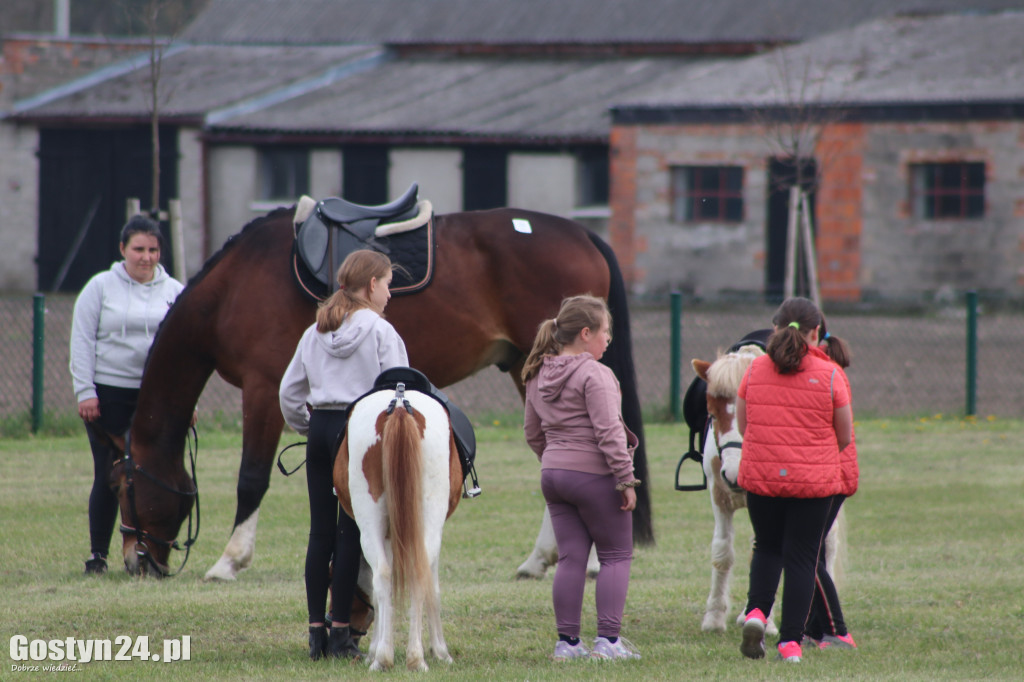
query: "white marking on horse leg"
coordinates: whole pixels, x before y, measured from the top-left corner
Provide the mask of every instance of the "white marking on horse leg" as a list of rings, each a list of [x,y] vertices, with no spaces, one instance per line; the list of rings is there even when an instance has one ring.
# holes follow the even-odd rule
[[[703,631],[725,631],[727,615],[730,607],[730,591],[731,573],[734,563],[734,535],[733,512],[722,508],[715,504],[715,498],[712,492],[712,501],[715,524],[711,547],[712,570],[711,575],[711,585],[706,604],[706,609],[702,625]]]
[[[518,568],[516,574],[518,579],[539,579],[543,578],[549,566],[557,564],[558,549],[548,510],[545,504],[541,526],[532,553]]]
[[[236,526],[222,555],[215,565],[208,570],[204,577],[206,581],[217,580],[228,581],[235,580],[239,572],[249,567],[254,557],[256,532],[257,528],[259,509],[257,508],[244,522]]]
[[[408,629],[408,636],[406,652],[406,665],[408,670],[416,672],[423,672],[429,670],[425,661],[422,637],[422,629],[424,602],[427,596],[414,588],[409,590]]]
[[[434,560],[432,568],[433,580],[433,593],[427,607],[428,628],[431,642],[430,646],[432,655],[444,663],[452,663],[452,659],[448,650],[443,634],[440,613],[440,593],[438,560]]]

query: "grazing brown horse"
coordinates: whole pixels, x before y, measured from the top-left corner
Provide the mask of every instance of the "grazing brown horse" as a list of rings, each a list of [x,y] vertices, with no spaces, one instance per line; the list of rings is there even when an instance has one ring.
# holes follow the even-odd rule
[[[232,579],[252,562],[259,506],[268,486],[283,423],[278,400],[278,384],[303,330],[315,321],[315,306],[292,281],[295,207],[278,209],[250,223],[205,264],[169,309],[151,348],[131,429],[129,456],[114,472],[121,503],[124,560],[130,572],[149,569],[165,574],[170,548],[193,504],[193,483],[185,467],[184,454],[188,424],[203,387],[214,371],[242,390],[243,438],[233,533],[220,559],[206,574],[207,579]],[[446,387],[492,364],[508,372],[522,394],[520,371],[540,322],[555,315],[563,297],[587,292],[607,298],[613,314],[613,342],[604,358],[622,383],[624,421],[642,439],[635,455],[636,477],[646,479],[646,463],[624,285],[614,254],[606,243],[577,223],[554,216],[513,209],[445,214],[434,217],[436,245],[432,283],[421,291],[392,298],[386,315],[406,342],[411,365],[424,373],[435,386]],[[653,542],[649,493],[641,486],[634,518],[634,536],[639,543]]]

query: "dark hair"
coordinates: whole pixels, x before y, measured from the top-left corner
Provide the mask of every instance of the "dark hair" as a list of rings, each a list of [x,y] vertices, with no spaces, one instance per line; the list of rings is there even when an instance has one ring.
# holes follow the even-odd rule
[[[585,327],[595,331],[599,329],[604,317],[611,326],[611,316],[605,300],[589,295],[579,295],[564,299],[556,318],[546,320],[539,325],[532,349],[524,364],[521,376],[524,383],[528,382],[539,370],[545,355],[555,355],[566,345],[571,344]]]
[[[810,299],[795,297],[784,301],[777,310],[772,319],[775,330],[768,342],[766,352],[772,359],[778,371],[783,374],[794,372],[798,369],[803,358],[807,352],[807,343],[804,335],[821,326],[823,317],[817,306]]]
[[[337,281],[341,288],[320,304],[316,314],[317,332],[337,331],[348,314],[362,308],[368,307],[383,315],[383,310],[376,310],[366,296],[366,290],[373,278],[384,279],[392,270],[392,264],[388,256],[382,253],[366,249],[362,249],[349,254],[338,269]]]
[[[161,248],[163,247],[163,238],[158,223],[145,215],[140,214],[131,217],[121,230],[120,243],[123,246],[127,246],[132,236],[136,234],[142,234],[151,235],[156,237]]]
[[[830,358],[837,364],[844,369],[850,366],[852,360],[852,356],[847,342],[841,338],[831,335],[827,330],[827,324],[823,314],[819,335],[819,343],[824,345],[823,349]]]

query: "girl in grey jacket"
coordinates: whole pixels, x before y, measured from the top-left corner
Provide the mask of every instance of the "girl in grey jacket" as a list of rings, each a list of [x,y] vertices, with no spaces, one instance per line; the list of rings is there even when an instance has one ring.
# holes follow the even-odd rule
[[[94,479],[89,501],[90,557],[86,562],[86,573],[104,573],[107,568],[106,560],[118,509],[117,497],[109,488],[111,462],[118,456],[93,429],[112,434],[123,434],[129,427],[136,405],[145,362],[157,330],[167,311],[184,287],[159,264],[162,238],[157,223],[140,214],[130,219],[121,231],[120,251],[124,259],[90,279],[78,296],[74,309],[70,342],[70,369],[80,417],[85,420],[94,462]]]

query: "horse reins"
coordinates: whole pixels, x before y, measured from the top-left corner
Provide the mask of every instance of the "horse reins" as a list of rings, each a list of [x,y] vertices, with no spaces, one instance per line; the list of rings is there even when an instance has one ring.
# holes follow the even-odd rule
[[[186,432],[191,470],[193,489],[189,491],[179,490],[163,482],[137,464],[132,457],[130,445],[130,430],[125,436],[125,451],[121,461],[124,467],[129,509],[133,526],[120,525],[120,532],[124,534],[134,534],[136,538],[136,552],[139,557],[145,559],[148,565],[154,569],[160,577],[173,577],[182,571],[188,560],[191,548],[198,538],[201,517],[196,470],[196,462],[198,451],[198,437],[194,426],[190,427],[192,437],[190,441]],[[194,497],[195,531],[193,536],[192,528],[193,510],[189,510],[187,538],[183,546],[175,540],[170,541],[159,538],[140,528],[135,498],[134,475],[137,471],[151,482],[166,491],[184,497]],[[165,572],[151,556],[147,542],[151,542],[161,546],[176,550],[185,550],[185,556],[179,568],[173,573]]]

